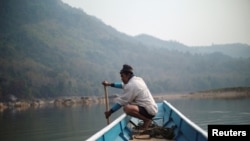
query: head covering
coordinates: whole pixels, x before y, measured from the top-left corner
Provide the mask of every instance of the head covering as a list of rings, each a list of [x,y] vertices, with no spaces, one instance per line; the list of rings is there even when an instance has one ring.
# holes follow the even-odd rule
[[[130,65],[124,64],[122,69],[121,69],[120,73],[129,73],[133,74],[133,69]]]

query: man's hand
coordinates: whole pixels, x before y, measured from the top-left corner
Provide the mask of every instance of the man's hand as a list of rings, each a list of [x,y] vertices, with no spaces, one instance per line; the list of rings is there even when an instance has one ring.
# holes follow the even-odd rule
[[[110,86],[111,84],[107,81],[106,80],[101,83],[105,86]]]
[[[106,118],[107,119],[110,117],[111,113],[110,111],[107,111],[104,113]]]

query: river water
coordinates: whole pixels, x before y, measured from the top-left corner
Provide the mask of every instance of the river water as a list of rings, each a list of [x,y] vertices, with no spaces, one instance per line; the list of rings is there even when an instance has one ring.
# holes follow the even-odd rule
[[[94,133],[106,126],[106,119],[104,118],[105,104],[95,104],[97,105],[86,106],[64,107],[55,107],[53,106],[36,109],[31,108],[24,111],[12,110],[5,110],[4,112],[0,112],[0,141],[83,141]],[[213,100],[209,99],[203,100],[193,100],[183,99],[181,100],[170,100],[169,102],[199,126],[205,130],[207,130],[207,124],[250,124],[250,99],[219,100]],[[112,121],[122,113],[122,109],[112,115],[110,120]]]

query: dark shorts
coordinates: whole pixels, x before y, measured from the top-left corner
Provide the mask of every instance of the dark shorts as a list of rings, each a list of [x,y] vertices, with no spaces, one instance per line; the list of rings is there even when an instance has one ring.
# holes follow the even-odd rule
[[[156,115],[152,115],[148,113],[144,107],[138,106],[139,110],[139,113],[147,118],[151,119]]]

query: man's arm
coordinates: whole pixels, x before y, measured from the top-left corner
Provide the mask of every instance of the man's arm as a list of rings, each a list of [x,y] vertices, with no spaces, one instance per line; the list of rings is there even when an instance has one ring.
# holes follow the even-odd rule
[[[122,106],[120,104],[116,103],[115,103],[110,110],[105,112],[105,117],[107,118],[113,113],[120,109]]]
[[[119,88],[122,89],[123,87],[123,83],[119,82],[113,82],[115,83],[111,83],[110,86],[115,88]]]
[[[111,86],[111,87],[123,89],[123,83],[122,82],[118,82],[110,83],[108,81],[104,81],[101,83],[105,86]]]

